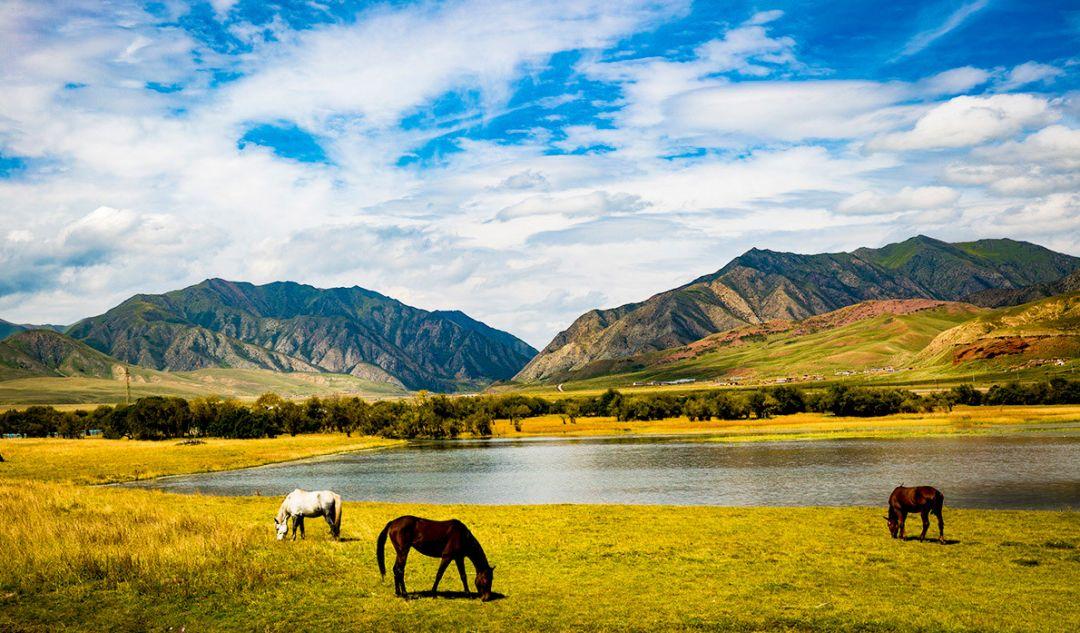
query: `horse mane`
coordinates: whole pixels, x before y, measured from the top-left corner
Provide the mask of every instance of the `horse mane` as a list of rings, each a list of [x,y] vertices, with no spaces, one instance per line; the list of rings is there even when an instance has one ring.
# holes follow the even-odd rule
[[[286,498],[282,500],[277,513],[275,517],[275,522],[279,524],[287,519],[286,504],[288,499],[287,495]]]
[[[467,554],[477,571],[492,569],[481,545],[469,529],[462,524],[470,540],[473,547],[471,551]]]

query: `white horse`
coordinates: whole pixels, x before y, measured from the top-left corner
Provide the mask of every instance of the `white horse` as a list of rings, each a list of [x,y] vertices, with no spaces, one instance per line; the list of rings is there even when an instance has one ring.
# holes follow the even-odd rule
[[[297,528],[299,528],[301,538],[304,539],[304,518],[323,516],[329,525],[332,537],[336,540],[340,537],[342,506],[341,496],[331,491],[325,490],[312,492],[296,489],[285,497],[274,519],[276,528],[277,540],[283,540],[289,529],[289,519],[292,518],[292,537],[295,541]]]

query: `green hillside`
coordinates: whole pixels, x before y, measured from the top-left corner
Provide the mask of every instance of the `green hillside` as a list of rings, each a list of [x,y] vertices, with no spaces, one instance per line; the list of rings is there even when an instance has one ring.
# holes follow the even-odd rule
[[[212,394],[237,397],[254,397],[269,391],[288,397],[304,397],[314,395],[351,394],[378,397],[403,395],[407,392],[396,384],[366,380],[354,376],[317,372],[277,372],[259,369],[215,368],[186,372],[164,372],[126,364],[100,352],[81,342],[51,330],[29,330],[13,334],[0,342],[0,404],[20,404],[43,403],[55,404],[119,402],[126,398],[129,373],[132,398],[153,395],[163,395],[192,397]]]
[[[34,377],[84,377],[111,378],[115,368],[122,372],[123,365],[114,359],[80,342],[52,330],[23,330],[15,333],[0,341],[0,380]]]
[[[758,384],[789,380],[796,382],[853,381],[876,383],[911,383],[966,379],[974,375],[985,381],[1048,376],[1071,371],[1080,356],[1080,292],[1011,308],[990,310],[966,304],[915,300],[867,302],[801,321],[776,321],[713,335],[685,346],[619,360],[595,362],[558,380],[566,390],[687,380],[726,384]]]
[[[521,382],[557,382],[562,376],[588,370],[593,364],[609,362],[621,367],[620,361],[688,345],[702,337],[777,320],[800,320],[866,301],[896,299],[928,299],[940,301],[957,301],[979,292],[1017,289],[1056,281],[1080,268],[1080,259],[1029,243],[1010,240],[985,240],[952,244],[921,235],[879,248],[861,248],[848,253],[798,254],[752,248],[714,273],[697,278],[689,284],[654,295],[647,300],[606,310],[590,310],[554,338],[514,379]]]
[[[189,398],[210,395],[250,399],[267,392],[273,392],[286,397],[297,398],[313,396],[347,395],[380,398],[407,395],[405,391],[390,384],[363,380],[348,375],[298,372],[286,373],[261,370],[215,368],[188,372],[160,372],[152,370],[133,369],[131,395],[133,399],[154,395],[175,396]],[[0,381],[0,404],[48,404],[117,403],[126,400],[125,380],[87,377],[33,377]]]

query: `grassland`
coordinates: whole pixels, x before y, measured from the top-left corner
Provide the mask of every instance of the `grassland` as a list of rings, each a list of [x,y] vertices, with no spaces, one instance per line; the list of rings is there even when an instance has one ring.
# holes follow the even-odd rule
[[[783,440],[916,437],[938,435],[976,435],[1076,431],[1080,429],[1080,405],[1061,405],[1057,406],[958,407],[949,412],[893,415],[875,418],[838,417],[816,413],[804,413],[759,420],[716,420],[708,422],[691,421],[685,417],[639,422],[619,421],[612,417],[580,418],[574,423],[559,415],[541,416],[522,420],[518,431],[508,420],[495,421],[494,432],[498,437],[690,434],[707,436],[710,441],[768,441]]]
[[[347,375],[297,372],[289,373],[242,369],[207,369],[189,372],[162,372],[140,368],[132,370],[131,398],[155,395],[191,398],[213,394],[251,400],[266,392],[274,392],[287,397],[304,397],[315,395],[345,394],[372,397],[399,397],[407,393],[403,388],[387,383],[372,382]],[[126,395],[126,383],[120,379],[81,377],[36,377],[0,381],[0,404],[112,404],[124,402]]]
[[[245,466],[326,453],[384,446],[382,439],[319,435],[259,440],[210,440],[201,445],[101,440],[0,440],[0,552],[0,631],[100,631],[491,630],[984,631],[1078,630],[1080,621],[1080,512],[945,510],[947,545],[890,540],[879,508],[733,508],[565,505],[496,507],[345,503],[343,541],[333,542],[321,522],[310,521],[307,542],[274,542],[271,519],[279,499],[188,496],[84,484]],[[407,602],[393,598],[392,582],[380,580],[374,558],[374,538],[387,520],[402,514],[462,519],[475,531],[497,568],[494,589],[504,597],[492,602],[429,597]],[[1030,425],[1045,428],[1077,420],[1078,407],[1013,407],[957,411],[957,417],[852,420],[804,416],[708,425],[724,439],[862,432],[877,423],[911,433],[964,431],[963,416],[984,413],[971,426],[997,433]],[[688,420],[635,423],[581,419],[577,433],[606,433],[631,424],[640,433],[693,432]],[[412,554],[407,577],[412,591],[429,589],[437,561]],[[526,420],[521,433],[551,435],[562,420],[554,417]],[[461,591],[452,569],[443,579],[442,591]]]
[[[685,346],[618,360],[598,361],[560,380],[565,391],[592,392],[612,387],[624,389],[638,383],[696,379],[700,387],[715,386],[714,381],[740,380],[743,384],[760,385],[779,378],[794,379],[817,375],[825,380],[808,384],[819,385],[835,382],[880,385],[947,385],[974,379],[983,385],[1014,380],[1047,380],[1056,376],[1073,377],[1080,364],[1080,311],[1080,292],[997,310],[985,310],[957,303],[903,314],[884,313],[846,323],[844,313],[860,305],[805,320],[800,326],[777,324],[748,327],[707,337]],[[556,385],[520,385],[526,393],[550,392]],[[1064,364],[1038,363],[1062,358]],[[896,371],[873,371],[890,366]]]
[[[177,440],[156,442],[142,441],[93,439],[66,440],[60,439],[34,439],[0,440],[0,454],[7,460],[0,464],[0,485],[13,480],[26,480],[83,484],[113,483],[168,475],[227,470],[329,454],[399,445],[400,441],[373,437],[318,434],[253,440],[207,439],[198,444],[186,444]]]
[[[270,521],[277,499],[180,496],[153,492],[31,483],[0,488],[0,513],[17,519],[0,522],[0,631],[110,630],[267,631],[324,630],[680,630],[1011,631],[1078,630],[1080,617],[1080,514],[1063,512],[998,512],[946,510],[947,536],[958,542],[947,546],[890,540],[877,508],[702,508],[571,506],[428,506],[346,503],[342,543],[331,541],[322,526],[312,523],[307,542],[274,542]],[[495,590],[506,597],[490,603],[446,599],[398,600],[376,571],[373,540],[386,520],[405,513],[464,520],[480,538],[496,566]],[[436,561],[413,554],[407,573],[411,591],[429,588]],[[455,573],[444,577],[444,591],[461,591]]]

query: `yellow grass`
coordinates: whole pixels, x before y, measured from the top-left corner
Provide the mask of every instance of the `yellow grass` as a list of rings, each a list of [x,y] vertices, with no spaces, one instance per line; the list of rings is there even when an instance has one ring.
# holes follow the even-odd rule
[[[18,439],[0,440],[0,454],[7,460],[0,464],[0,479],[25,479],[91,484],[109,483],[188,473],[227,470],[329,454],[385,447],[402,443],[395,440],[363,436],[346,437],[342,435],[316,434],[268,439],[206,439],[203,444],[187,445],[176,439],[158,442],[142,441],[94,439]]]
[[[699,434],[713,436],[718,440],[729,441],[866,437],[899,437],[946,434],[976,434],[1030,432],[1065,429],[1080,429],[1080,405],[1056,405],[1049,406],[956,407],[952,412],[939,412],[924,414],[900,414],[871,418],[837,417],[828,414],[804,413],[764,419],[693,422],[684,417],[652,421],[621,422],[612,417],[578,418],[576,424],[564,422],[564,416],[552,415],[529,418],[522,421],[520,433],[509,421],[499,420],[494,424],[495,434],[502,437],[539,436],[580,436],[646,434]]]
[[[474,630],[497,631],[610,630],[1070,631],[1080,628],[1080,514],[1064,512],[992,512],[945,509],[947,535],[959,542],[947,546],[890,540],[877,508],[743,508],[592,506],[424,506],[346,502],[341,543],[331,541],[323,524],[310,521],[307,542],[274,542],[271,521],[278,499],[204,497],[33,482],[0,490],[0,552],[0,631],[235,631]],[[506,597],[484,605],[473,600],[425,599],[406,602],[394,598],[391,581],[380,581],[374,558],[374,538],[387,520],[405,513],[464,520],[482,542],[496,568],[494,589]],[[436,561],[414,553],[409,559],[407,581],[413,591],[430,588]],[[460,582],[451,568],[440,589],[460,592]]]

